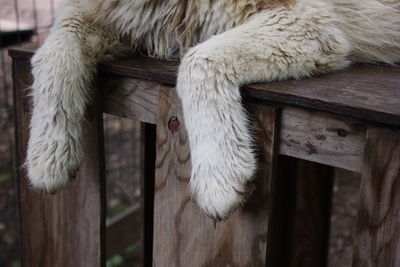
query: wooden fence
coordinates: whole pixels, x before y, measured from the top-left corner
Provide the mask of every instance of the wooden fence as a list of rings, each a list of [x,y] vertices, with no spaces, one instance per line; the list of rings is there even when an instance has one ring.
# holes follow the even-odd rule
[[[139,219],[144,221],[138,232],[141,238],[142,266],[306,266],[310,267],[326,265],[333,172],[334,166],[362,173],[358,221],[354,242],[353,266],[400,267],[398,258],[400,245],[400,136],[400,70],[394,67],[382,66],[357,66],[343,72],[324,75],[312,79],[245,86],[242,91],[247,106],[256,125],[260,154],[256,190],[247,204],[228,220],[216,224],[201,212],[191,199],[188,187],[190,172],[190,153],[179,101],[174,88],[178,63],[140,57],[119,60],[102,66],[97,98],[88,112],[85,134],[85,161],[75,182],[62,192],[54,196],[42,195],[32,191],[27,184],[25,169],[19,169],[20,222],[22,243],[22,261],[25,266],[103,266],[105,261],[105,247],[119,244],[119,240],[106,242],[104,166],[102,112],[142,121],[142,194]],[[25,157],[31,103],[26,88],[32,82],[28,62],[33,50],[21,49],[10,52],[14,59],[15,100],[18,149],[18,164],[22,163]],[[173,120],[181,122],[179,129],[171,131],[169,123]]]

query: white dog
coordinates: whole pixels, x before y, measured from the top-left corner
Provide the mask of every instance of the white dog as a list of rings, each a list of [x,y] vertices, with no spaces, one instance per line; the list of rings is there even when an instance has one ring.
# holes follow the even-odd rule
[[[244,201],[244,192],[256,169],[256,163],[246,116],[242,106],[239,88],[247,83],[305,77],[313,74],[332,71],[344,68],[353,62],[382,62],[392,64],[400,59],[400,0],[68,0],[61,5],[55,24],[46,41],[32,59],[34,82],[32,86],[34,103],[27,159],[28,172],[32,186],[54,192],[67,184],[72,173],[78,169],[82,161],[81,125],[89,97],[88,90],[96,74],[96,64],[108,58],[108,53],[117,54],[122,44],[128,45],[134,51],[143,51],[152,56],[166,59],[180,57],[182,61],[178,74],[177,91],[182,101],[184,118],[190,142],[192,169],[190,188],[201,208],[210,216],[217,219],[225,218]]]

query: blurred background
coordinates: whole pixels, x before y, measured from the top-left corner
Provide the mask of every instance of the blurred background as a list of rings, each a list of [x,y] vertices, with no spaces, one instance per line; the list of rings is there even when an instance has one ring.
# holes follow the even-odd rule
[[[0,0],[0,267],[19,267],[18,236],[18,227],[15,178],[13,163],[14,155],[14,135],[13,122],[11,61],[7,51],[12,46],[39,46],[43,41],[51,27],[55,12],[60,0]],[[109,115],[104,115],[104,119],[106,159],[107,193],[107,218],[109,228],[119,226],[112,223],[125,217],[136,216],[135,209],[139,204],[140,190],[139,179],[140,175],[139,160],[139,152],[140,126],[138,122]],[[352,247],[352,234],[354,229],[360,179],[359,175],[341,170],[337,170],[335,181],[333,201],[333,213],[331,219],[332,227],[330,235],[329,267],[351,267]],[[138,266],[139,258],[138,244],[134,242],[121,246],[116,245],[114,249],[107,252],[107,267]],[[129,226],[124,229],[118,229],[128,235],[137,236],[134,232],[138,225]]]

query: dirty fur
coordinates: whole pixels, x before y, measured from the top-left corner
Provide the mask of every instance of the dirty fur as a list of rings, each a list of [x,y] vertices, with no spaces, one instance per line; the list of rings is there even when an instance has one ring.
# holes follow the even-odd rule
[[[97,63],[110,59],[110,55],[124,54],[127,50],[165,59],[181,58],[176,88],[182,103],[185,122],[190,143],[192,166],[190,189],[200,208],[215,219],[224,219],[244,202],[247,188],[256,170],[256,162],[246,115],[241,103],[239,88],[245,83],[307,77],[315,74],[342,69],[355,62],[380,63],[394,64],[400,60],[400,1],[390,0],[217,0],[67,0],[60,6],[55,24],[45,42],[32,59],[34,82],[32,86],[33,106],[30,136],[26,164],[31,184],[36,187],[54,193],[66,185],[79,167],[83,159],[82,144],[82,124],[86,106],[90,98],[90,88],[95,77]]]

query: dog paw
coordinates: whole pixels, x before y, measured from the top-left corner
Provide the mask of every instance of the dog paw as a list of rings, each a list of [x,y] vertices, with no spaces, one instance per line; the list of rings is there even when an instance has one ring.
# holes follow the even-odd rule
[[[82,155],[80,142],[66,135],[61,135],[61,136],[49,138],[31,137],[28,147],[26,165],[29,180],[31,185],[35,188],[53,194],[60,190],[69,182],[75,178],[82,161]]]
[[[190,184],[191,191],[199,206],[208,216],[217,221],[224,220],[235,210],[246,202],[247,198],[253,190],[253,185],[252,181],[256,167],[256,161],[253,152],[249,149],[246,151],[241,151],[234,153],[225,153],[222,149],[206,155],[203,155],[199,158],[192,158],[193,169]]]

